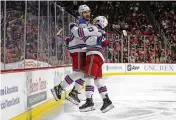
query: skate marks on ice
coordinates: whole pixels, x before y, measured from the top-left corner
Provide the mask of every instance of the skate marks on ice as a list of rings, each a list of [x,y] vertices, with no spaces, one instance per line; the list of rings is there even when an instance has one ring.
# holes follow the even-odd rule
[[[80,106],[86,102],[84,101],[83,100],[80,104],[79,106],[78,106],[76,106],[71,103],[67,103],[66,102],[67,106],[65,109],[65,113],[63,113],[67,116],[72,116],[70,117],[74,118],[69,120],[91,120],[89,119],[94,120],[103,120],[101,119],[105,118],[108,120],[110,120],[106,118],[108,117],[107,116],[103,116],[103,114],[105,114],[104,115],[111,111],[111,112],[116,108],[114,108],[107,112],[105,113],[101,113],[103,112],[101,110],[100,112],[101,105],[102,107],[103,102],[98,101],[94,101],[95,105],[95,110],[87,112],[81,112],[79,111],[79,107]],[[55,118],[54,120],[56,120]]]
[[[176,102],[169,102],[151,101],[119,101],[119,110],[121,109],[123,111],[119,111],[115,116],[120,120],[164,120],[162,119],[167,120],[168,116],[170,118],[169,120],[175,119],[176,113],[176,109],[175,111],[176,106]]]
[[[71,105],[73,104],[71,103],[65,103],[68,105],[66,109],[65,107],[65,111],[64,114],[57,118],[61,118],[60,119],[64,116],[66,116],[72,119],[68,119],[70,120],[100,120],[104,119],[109,120],[175,120],[176,116],[176,102],[168,102],[150,101],[114,101],[115,108],[114,108],[106,113],[102,113],[100,110],[102,103],[101,101],[95,101],[95,106],[96,110],[88,112],[79,112],[78,106]],[[80,103],[83,104],[84,102]],[[53,119],[56,120],[58,119]]]
[[[123,77],[110,77],[104,80],[108,88],[109,95],[115,107],[111,110],[106,113],[102,113],[100,110],[102,103],[101,99],[96,90],[96,93],[95,91],[94,100],[96,110],[94,111],[89,112],[85,113],[79,111],[78,107],[70,104],[65,113],[67,115],[77,119],[78,120],[100,120],[104,119],[109,120],[175,120],[176,116],[176,78],[172,76],[164,76],[160,77],[156,76],[127,76]]]
[[[113,99],[120,100],[143,100],[162,101],[176,101],[176,75],[175,77],[171,76],[164,76],[160,77],[156,76],[123,76],[125,77],[113,78],[118,80],[114,81],[116,80],[112,81],[113,80],[108,79],[106,80],[108,84],[107,86],[109,91],[117,91],[115,92],[109,92],[110,96],[112,95],[114,96]],[[113,85],[112,83],[113,82]],[[116,90],[113,90],[114,89]]]
[[[96,110],[88,112],[79,112],[79,108],[75,105],[69,102],[70,101],[65,101],[64,108],[62,113],[56,112],[57,115],[48,116],[42,117],[46,119],[40,119],[43,120],[64,120],[68,118],[67,120],[103,120],[101,119],[110,120],[175,120],[176,118],[176,78],[172,76],[164,76],[160,77],[156,76],[120,76],[116,77],[110,77],[106,79],[105,80],[105,84],[107,85],[109,96],[113,103],[115,107],[111,110],[106,113],[101,113],[100,109],[103,103],[101,98],[96,89],[95,90],[94,101]],[[84,103],[85,98],[85,94],[80,94],[82,95],[81,99],[83,100],[81,104],[80,105]]]

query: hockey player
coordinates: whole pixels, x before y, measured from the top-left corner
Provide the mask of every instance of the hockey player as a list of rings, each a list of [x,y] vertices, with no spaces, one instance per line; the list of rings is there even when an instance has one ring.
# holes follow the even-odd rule
[[[51,90],[53,94],[56,101],[60,99],[61,99],[61,93],[65,88],[73,83],[75,78],[81,77],[81,74],[79,74],[77,69],[75,70],[75,68],[74,70],[75,66],[80,65],[80,66],[82,65],[78,63],[81,62],[84,62],[86,57],[83,57],[83,56],[85,49],[80,49],[84,47],[85,47],[83,41],[87,39],[89,37],[83,36],[81,38],[82,41],[79,40],[71,34],[70,38],[66,40],[69,42],[69,49],[71,53],[71,56],[73,60],[73,74],[69,75],[67,75],[62,83],[57,86],[53,87],[55,88]],[[90,11],[89,7],[85,5],[81,5],[78,10],[81,16],[81,18],[79,20],[79,26],[83,28],[88,26],[91,24],[88,24],[90,19]],[[75,86],[69,94],[69,96],[65,99],[67,99],[75,104],[79,104],[80,102],[79,98],[78,97],[78,92],[80,88],[84,83],[85,82],[81,79],[79,79],[75,81]],[[105,98],[105,94],[107,90],[106,91],[106,86],[102,86],[104,85],[100,83],[102,82],[99,82],[101,79],[96,78],[96,82],[95,82],[103,99]],[[77,55],[77,50],[81,51],[80,55],[81,54],[82,55],[81,60],[82,61],[79,61],[80,56]],[[76,71],[77,74],[75,76],[75,72]],[[80,30],[80,34],[81,36],[81,32]],[[78,58],[74,60],[74,58]],[[97,32],[96,36],[98,34]],[[93,34],[88,34],[91,35]],[[75,54],[76,52],[76,56]],[[77,64],[74,64],[75,63]]]
[[[73,71],[71,75],[67,75],[64,80],[63,82],[62,82],[58,85],[54,87],[51,91],[56,101],[59,101],[57,100],[61,99],[61,92],[74,82],[75,79],[75,85],[71,92],[70,92],[68,97],[65,99],[67,99],[72,102],[76,104],[77,104],[81,101],[78,98],[78,91],[84,83],[84,81],[80,78],[82,77],[83,67],[85,66],[86,58],[86,50],[81,48],[85,48],[86,46],[85,42],[83,41],[88,37],[82,37],[81,40],[77,37],[74,37],[72,33],[70,36],[71,37],[66,39],[66,40],[69,44],[67,45],[69,45],[68,50],[69,48],[70,55],[72,58],[72,67]],[[86,5],[80,5],[78,11],[80,15],[79,22],[79,27],[83,28],[88,26],[89,25],[90,15],[90,8]],[[74,101],[71,100],[73,99]]]
[[[86,103],[80,107],[79,108],[81,112],[91,111],[94,110],[94,105],[92,97],[94,90],[94,78],[95,80],[95,84],[98,88],[99,94],[100,92],[102,99],[103,97],[103,105],[100,110],[103,112],[107,112],[108,111],[114,107],[110,99],[109,99],[106,86],[103,84],[102,77],[102,66],[104,62],[104,58],[102,52],[103,48],[101,47],[108,44],[108,42],[103,35],[99,36],[97,33],[97,31],[103,31],[102,29],[106,27],[108,23],[107,19],[103,16],[99,16],[93,20],[96,26],[93,26],[86,28],[83,29],[78,27],[74,24],[71,25],[71,31],[75,37],[82,37],[89,36],[85,42],[86,42],[87,51],[86,54],[86,66],[84,72],[84,77],[83,79],[86,83]]]
[[[84,80],[82,79],[78,80],[77,81],[76,79],[74,88],[67,98],[66,99],[77,105],[81,102],[80,101],[78,97],[78,92],[83,84],[84,84]],[[92,25],[90,24],[89,23],[90,17],[90,13],[89,15],[90,11],[89,8],[85,5],[81,5],[79,8],[79,11],[81,11],[82,8],[82,10],[86,10],[88,11],[84,11],[81,15],[81,12],[80,12],[79,12],[82,18],[80,19],[79,20],[79,27],[84,28],[89,27]],[[95,84],[98,89],[99,92],[103,100],[106,98],[105,94],[107,93],[107,89],[105,85],[104,86],[103,82],[101,78],[97,78],[96,76],[95,80]],[[80,30],[79,34],[80,32],[80,36],[79,36],[81,40],[86,41],[86,38],[87,40],[89,36],[81,36],[82,32]],[[104,107],[102,107],[102,110],[106,108]],[[108,42],[106,41],[104,41],[104,46],[105,44],[105,42]],[[86,9],[87,7],[88,9]],[[102,74],[101,72],[100,74]],[[86,62],[86,59],[85,60]]]
[[[86,49],[82,49],[86,47],[85,43],[84,41],[89,37],[80,37],[82,38],[74,37],[74,36],[72,33],[68,41],[69,43],[69,50],[72,52],[76,49],[74,48],[75,44],[76,44],[81,42],[80,46],[80,47],[82,50],[78,52],[82,52],[79,54],[82,54],[81,58],[81,62],[80,59],[75,63],[72,64],[79,64],[79,62],[85,63],[81,65],[83,66],[82,67],[81,72],[83,72],[83,67],[85,66],[86,58]],[[82,28],[85,28],[91,25],[90,22],[90,13],[91,15],[90,8],[86,5],[80,5],[78,9],[79,15],[80,15],[78,21],[78,26]],[[66,97],[66,99],[73,103],[77,105],[81,102],[80,101],[78,97],[79,92],[78,92],[83,85],[84,83],[84,81],[80,78],[74,82],[76,83],[75,84],[71,92],[70,92],[68,97]],[[77,53],[76,56],[75,56],[75,54],[76,53],[71,53],[72,59],[74,56],[76,57],[77,57]],[[75,40],[76,38],[76,42]],[[78,76],[80,77],[82,76]],[[80,40],[81,38],[81,41]]]

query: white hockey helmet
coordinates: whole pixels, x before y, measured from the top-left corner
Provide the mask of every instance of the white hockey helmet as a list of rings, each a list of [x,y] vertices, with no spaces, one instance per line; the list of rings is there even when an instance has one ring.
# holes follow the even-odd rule
[[[94,24],[98,24],[99,25],[103,28],[104,28],[108,25],[108,21],[106,17],[104,16],[100,16],[96,17],[93,21]]]
[[[82,14],[82,13],[86,11],[90,11],[90,8],[86,5],[80,5],[78,11],[81,16]]]

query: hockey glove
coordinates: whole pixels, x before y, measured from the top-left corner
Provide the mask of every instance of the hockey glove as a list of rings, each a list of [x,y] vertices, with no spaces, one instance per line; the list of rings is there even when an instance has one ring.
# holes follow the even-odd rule
[[[104,47],[108,46],[110,42],[108,42],[110,41],[106,39],[102,41],[102,46]]]
[[[107,35],[105,31],[103,30],[99,30],[99,32],[101,32],[103,37],[106,38],[107,38]]]
[[[66,44],[64,45],[68,47],[69,43],[71,40],[68,36],[65,40],[64,44]]]

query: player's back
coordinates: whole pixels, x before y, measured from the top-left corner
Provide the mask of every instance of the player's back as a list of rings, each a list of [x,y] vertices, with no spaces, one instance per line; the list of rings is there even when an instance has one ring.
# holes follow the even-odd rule
[[[103,53],[103,48],[101,44],[104,39],[105,39],[104,36],[89,36],[86,41],[85,44],[86,42],[87,52],[86,54],[88,55],[92,54],[96,54],[100,55],[103,60],[104,60]],[[88,28],[88,29],[93,32],[94,30],[92,29],[96,27],[93,25]]]

